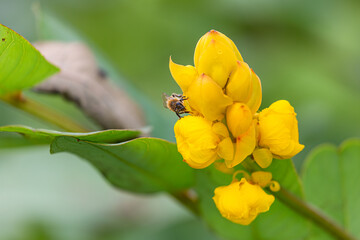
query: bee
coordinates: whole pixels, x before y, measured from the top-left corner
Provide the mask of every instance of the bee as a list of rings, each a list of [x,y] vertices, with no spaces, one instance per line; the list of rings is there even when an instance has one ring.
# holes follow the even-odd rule
[[[188,98],[180,94],[178,94],[174,93],[169,96],[165,93],[162,94],[163,103],[164,107],[169,109],[176,113],[176,115],[180,118],[181,118],[180,114],[189,113],[189,111],[187,111],[184,105],[183,101],[188,99]]]

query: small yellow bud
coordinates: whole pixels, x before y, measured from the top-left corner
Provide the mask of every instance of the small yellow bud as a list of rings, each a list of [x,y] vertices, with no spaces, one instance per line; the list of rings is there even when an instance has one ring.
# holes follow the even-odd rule
[[[235,137],[237,137],[246,132],[249,128],[252,123],[253,118],[252,113],[245,103],[235,103],[233,104],[227,108],[226,115],[226,119],[228,127],[230,131],[233,135]]]
[[[272,173],[270,172],[260,171],[256,171],[251,174],[251,178],[254,183],[257,184],[263,188],[269,185],[272,179]]]
[[[177,121],[174,127],[175,136],[176,138],[178,151],[180,152],[184,159],[184,161],[194,168],[205,168],[218,159],[217,150],[218,144],[220,143],[220,139],[217,135],[212,129],[212,123],[202,117],[198,116],[185,116]]]
[[[262,168],[267,168],[271,163],[273,158],[272,154],[269,149],[263,148],[256,148],[253,153],[253,157],[256,163]]]
[[[270,184],[270,190],[274,192],[276,192],[280,191],[280,187],[281,188],[279,183],[276,181],[271,181]]]
[[[244,177],[240,181],[234,182],[227,186],[222,186],[215,189],[215,195],[213,199],[216,205],[222,216],[235,223],[243,225],[249,225],[257,216],[260,213],[268,211],[275,199],[273,195],[268,194],[258,185],[249,183]]]
[[[291,158],[303,149],[305,145],[299,144],[298,121],[297,123],[296,114],[293,107],[285,100],[281,100],[274,103],[268,108],[263,110],[259,115],[259,120],[258,129],[260,138],[259,142],[259,146],[268,148],[276,158],[285,159]]]
[[[224,94],[221,87],[220,87],[208,76],[202,73],[190,86],[187,91],[186,96],[191,107],[201,114],[207,119],[211,121],[220,120],[224,117],[227,106],[232,105],[232,99]]]

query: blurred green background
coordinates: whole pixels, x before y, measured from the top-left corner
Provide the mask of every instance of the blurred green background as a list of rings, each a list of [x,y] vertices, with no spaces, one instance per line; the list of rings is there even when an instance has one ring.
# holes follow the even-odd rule
[[[210,29],[215,29],[225,34],[235,42],[244,58],[262,80],[263,92],[262,109],[279,99],[288,99],[298,114],[300,140],[307,148],[293,159],[300,170],[302,160],[313,147],[326,142],[338,144],[349,137],[360,137],[360,13],[360,2],[356,0],[275,1],[261,0],[186,1],[154,0],[123,1],[117,0],[45,0],[41,1],[25,0],[0,0],[0,22],[16,31],[32,42],[40,40],[84,41],[97,55],[99,63],[117,84],[128,91],[145,109],[149,125],[154,126],[152,135],[174,141],[172,125],[176,122],[176,116],[162,107],[161,93],[181,92],[172,79],[168,67],[169,55],[178,64],[193,64],[193,53],[197,40]],[[212,239],[210,231],[174,201],[163,195],[141,196],[121,192],[110,187],[90,165],[69,154],[49,155],[48,147],[6,148],[9,144],[0,140],[0,239],[110,239]],[[54,127],[0,102],[0,125],[15,124],[25,124],[33,127],[50,128]],[[70,115],[75,116],[87,126],[97,128],[73,106],[57,97],[32,95]]]

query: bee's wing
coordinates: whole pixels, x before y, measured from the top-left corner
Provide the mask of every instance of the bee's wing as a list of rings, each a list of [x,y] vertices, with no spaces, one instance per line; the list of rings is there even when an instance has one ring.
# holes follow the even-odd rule
[[[162,93],[163,106],[166,108],[168,108],[167,103],[167,101],[169,97],[166,93]]]

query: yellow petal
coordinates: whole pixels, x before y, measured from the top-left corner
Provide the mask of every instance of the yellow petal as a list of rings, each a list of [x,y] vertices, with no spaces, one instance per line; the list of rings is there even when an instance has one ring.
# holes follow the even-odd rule
[[[223,138],[229,137],[229,132],[226,126],[221,122],[217,122],[213,124],[212,129],[216,134],[220,136],[221,140]]]
[[[251,91],[250,98],[245,102],[247,105],[251,110],[253,114],[255,114],[259,108],[261,104],[262,98],[262,94],[261,83],[259,77],[255,74],[253,70],[251,68],[252,91],[251,89]]]
[[[220,141],[219,137],[212,130],[212,122],[209,121],[199,116],[185,116],[177,121],[174,127],[174,129],[177,145],[178,150],[184,158],[184,161],[194,168],[205,168],[218,159],[217,150],[218,145]]]
[[[194,62],[195,66],[197,66],[199,61],[200,55],[202,55],[202,54],[204,50],[213,39],[226,45],[233,50],[238,61],[243,61],[242,57],[233,41],[229,38],[223,34],[215,30],[210,30],[210,31],[200,38],[196,46],[195,51],[194,58]]]
[[[207,119],[211,121],[220,120],[224,117],[225,111],[227,106],[232,104],[231,98],[225,95],[220,87],[209,77],[204,74],[202,74],[191,84],[186,94],[187,94],[188,100],[192,108],[199,112]]]
[[[253,119],[253,115],[252,113],[246,104],[242,103],[238,103],[236,102],[227,108],[226,115],[227,126],[234,137],[237,137],[247,131],[252,123]]]
[[[270,184],[270,183],[272,179],[272,173],[263,171],[256,171],[251,174],[251,178],[253,182],[264,188],[265,187]]]
[[[273,157],[273,156],[269,149],[263,148],[256,148],[253,153],[253,157],[256,163],[262,168],[267,168],[271,164]]]
[[[234,170],[233,168],[227,168],[224,162],[222,161],[217,161],[214,163],[214,167],[219,171],[226,174],[233,174]]]
[[[179,85],[183,92],[186,92],[191,83],[197,78],[197,73],[195,67],[189,65],[185,66],[174,63],[170,56],[169,66],[172,76],[177,83]]]
[[[227,137],[220,142],[218,146],[218,153],[219,157],[223,158],[225,160],[232,161],[234,156],[234,145],[230,137]]]
[[[236,67],[236,62],[237,60],[235,54],[231,48],[223,43],[214,39],[212,39],[209,43],[203,50],[199,58],[198,64],[194,64],[199,74],[204,73],[209,76],[222,88],[225,86],[231,73]]]
[[[237,65],[235,69],[231,74],[228,83],[226,87],[226,94],[234,100],[232,101],[243,102],[247,102],[249,99],[252,93],[252,87],[253,81],[251,77],[251,70],[247,63],[239,61],[237,61]]]
[[[235,152],[234,159],[231,161],[225,161],[226,165],[230,168],[235,166],[239,164],[248,156],[252,153],[256,145],[255,130],[254,124],[251,124],[251,125],[248,131],[241,135],[237,137],[236,142]]]

